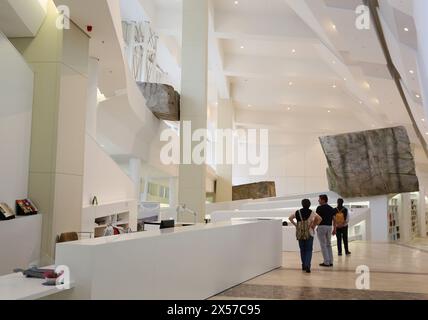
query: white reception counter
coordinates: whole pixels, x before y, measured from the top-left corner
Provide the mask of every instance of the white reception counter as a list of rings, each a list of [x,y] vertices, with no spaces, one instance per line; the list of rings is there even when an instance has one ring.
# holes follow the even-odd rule
[[[262,221],[233,221],[145,232],[102,238],[90,239],[56,245],[56,265],[65,265],[69,267],[74,288],[63,298],[83,299],[206,299],[236,285],[281,266],[282,258],[282,225],[280,220],[266,220]]]

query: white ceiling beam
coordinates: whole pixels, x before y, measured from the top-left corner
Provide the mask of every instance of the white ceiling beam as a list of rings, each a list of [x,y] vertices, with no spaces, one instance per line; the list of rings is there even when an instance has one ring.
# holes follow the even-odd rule
[[[326,64],[319,60],[313,59],[306,59],[279,57],[272,57],[266,56],[264,57],[249,55],[226,54],[224,57],[224,73],[228,76],[253,77],[276,79],[277,78],[297,78],[299,77],[313,79],[324,79],[326,83],[337,75],[326,65]]]
[[[319,41],[316,35],[297,17],[289,17],[285,18],[277,16],[268,16],[256,14],[233,13],[218,11],[214,17],[215,31],[216,37],[220,39],[237,39],[241,40],[248,39],[262,40],[283,41],[291,41],[312,43],[316,43]]]

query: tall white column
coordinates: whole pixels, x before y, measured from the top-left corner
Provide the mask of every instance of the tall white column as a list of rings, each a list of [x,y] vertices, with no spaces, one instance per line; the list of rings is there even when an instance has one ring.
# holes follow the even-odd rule
[[[387,242],[388,240],[388,196],[379,196],[370,198],[370,222],[367,229],[368,235],[368,240],[376,242]]]
[[[191,164],[185,164],[182,160],[191,158],[191,153],[200,142],[194,142],[190,143],[191,136],[187,135],[182,122],[189,121],[192,127],[191,133],[198,129],[207,129],[207,78],[208,72],[207,68],[208,64],[208,0],[183,0],[182,60],[182,77],[181,100],[181,135],[180,133],[182,163],[179,167],[179,202],[197,213],[197,220],[203,223],[205,215],[206,191],[206,164],[195,164],[192,159]],[[191,150],[185,149],[185,144],[191,144]]]
[[[410,193],[404,193],[401,197],[401,201],[400,216],[399,220],[400,230],[400,240],[403,242],[407,242],[412,240],[411,223],[411,198]]]
[[[178,185],[178,181],[177,177],[171,177],[169,180],[169,202],[170,208],[176,208],[178,204],[178,191],[177,193]]]
[[[98,96],[98,79],[99,63],[99,59],[94,57],[90,57],[88,65],[88,81],[87,104],[86,127],[86,131],[92,138],[96,139],[97,123],[97,118]]]
[[[216,150],[217,156],[220,151],[222,155],[221,164],[216,163],[217,173],[216,196],[216,202],[225,202],[232,201],[232,171],[233,167],[227,156],[231,155],[233,159],[233,136],[230,136],[232,142],[228,143],[227,138],[223,140],[222,144],[217,141],[217,148],[222,148],[222,150]],[[218,104],[217,121],[217,128],[225,130],[233,130],[234,124],[234,104],[229,100],[220,99]]]
[[[417,53],[418,55],[419,77],[422,84],[421,88],[422,88],[421,96],[423,97],[424,105],[425,109],[425,113],[428,114],[428,48],[428,21],[427,17],[428,9],[428,0],[413,0],[414,12],[414,20],[416,28],[417,33],[418,45],[418,49]]]
[[[135,198],[138,202],[140,200],[141,188],[141,159],[137,158],[132,158],[129,160],[129,164],[130,176],[134,184]]]

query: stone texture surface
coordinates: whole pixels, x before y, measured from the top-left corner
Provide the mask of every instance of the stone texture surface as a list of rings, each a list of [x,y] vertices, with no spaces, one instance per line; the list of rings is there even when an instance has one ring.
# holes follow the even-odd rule
[[[410,141],[404,126],[383,129],[321,137],[320,141],[327,159],[329,167],[327,173],[330,190],[334,191],[344,197],[357,197],[370,196],[419,191],[418,179],[416,175],[414,158],[411,149]]]
[[[232,191],[232,195],[233,201],[239,200],[250,199],[258,199],[272,197],[276,197],[276,193],[275,182],[269,182],[265,181],[261,182],[236,186],[233,186]]]
[[[153,113],[156,117],[162,120],[179,121],[180,119],[180,97],[179,93],[175,91],[173,87],[168,85],[164,84],[141,82],[136,82],[146,100],[147,106]]]

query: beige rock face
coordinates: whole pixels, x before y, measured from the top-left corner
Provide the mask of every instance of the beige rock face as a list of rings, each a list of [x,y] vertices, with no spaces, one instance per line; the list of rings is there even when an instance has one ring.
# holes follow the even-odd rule
[[[321,137],[320,140],[329,165],[327,172],[330,190],[334,191],[344,197],[357,197],[383,195],[395,193],[414,192],[419,190],[419,184],[415,169],[415,163],[406,129],[402,127],[389,128],[331,136]]]
[[[164,84],[141,82],[136,82],[146,100],[147,106],[153,113],[156,117],[162,120],[179,121],[180,119],[180,97],[179,93],[175,91],[173,87],[168,85]]]
[[[232,190],[233,196],[233,201],[239,200],[250,199],[258,199],[271,197],[275,197],[276,193],[275,182],[257,182],[259,183],[245,184],[246,185],[233,186]]]

